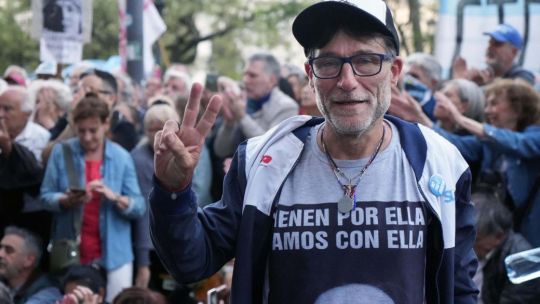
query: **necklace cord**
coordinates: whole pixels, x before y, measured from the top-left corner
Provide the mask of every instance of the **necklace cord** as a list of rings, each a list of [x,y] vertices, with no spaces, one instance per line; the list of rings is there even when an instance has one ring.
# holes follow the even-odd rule
[[[378,154],[381,148],[384,141],[386,128],[383,121],[383,130],[382,135],[374,152],[366,164],[359,173],[355,176],[351,178],[347,177],[345,173],[338,167],[334,160],[329,153],[326,147],[324,139],[324,125],[321,131],[321,141],[323,150],[332,168],[338,182],[345,191],[347,196],[352,197],[355,193],[355,189],[357,185],[353,186],[352,181],[358,178],[361,178],[366,171],[372,163]],[[348,184],[344,185],[339,179],[338,174],[344,178],[348,180]],[[356,183],[359,184],[360,180]]]

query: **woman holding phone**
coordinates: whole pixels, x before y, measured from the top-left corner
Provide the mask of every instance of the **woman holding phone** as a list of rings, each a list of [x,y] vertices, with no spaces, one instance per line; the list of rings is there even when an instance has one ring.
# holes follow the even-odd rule
[[[107,300],[111,299],[124,288],[132,285],[132,264],[133,258],[130,220],[139,217],[144,213],[145,205],[140,192],[132,158],[126,150],[106,138],[109,125],[109,110],[106,103],[93,94],[89,94],[76,105],[72,115],[76,137],[56,145],[48,162],[41,190],[41,200],[53,214],[52,240],[63,239],[80,240],[80,263],[85,264],[96,262],[102,265],[107,271]],[[71,165],[77,180],[70,182],[68,177]]]

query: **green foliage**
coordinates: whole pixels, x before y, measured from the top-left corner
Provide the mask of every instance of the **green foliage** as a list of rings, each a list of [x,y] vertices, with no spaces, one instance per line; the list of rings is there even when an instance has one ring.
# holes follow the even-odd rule
[[[184,2],[168,0],[163,13],[168,29],[162,39],[171,62],[178,62],[188,64],[192,63],[196,56],[196,48],[201,41],[212,40],[212,56],[208,62],[209,70],[235,78],[241,76],[242,56],[241,50],[248,45],[254,45],[264,48],[271,48],[285,43],[282,37],[284,33],[290,33],[290,22],[306,4],[307,0],[275,1],[214,0],[204,0]],[[204,33],[199,27],[207,29]]]
[[[436,23],[438,8],[438,1],[434,0],[387,0],[393,11],[394,18],[399,15],[403,16],[403,10],[408,11],[408,18],[396,18],[397,29],[400,35],[403,54],[407,54],[415,52],[423,52],[432,53],[434,46],[435,27]],[[402,14],[396,14],[400,11]]]
[[[93,0],[93,22],[91,42],[84,45],[83,50],[83,58],[102,59],[106,59],[114,55],[118,54],[119,37],[119,19],[117,1],[105,0]]]
[[[0,9],[0,37],[0,73],[3,73],[6,67],[12,64],[20,65],[29,71],[35,69],[39,62],[39,47],[37,41],[31,39],[28,33],[23,32],[23,31],[16,22],[14,17],[20,13],[28,10],[30,6],[29,1],[6,1],[4,7]]]
[[[241,52],[236,43],[226,36],[222,36],[212,40],[212,55],[209,60],[208,65],[208,72],[217,73],[217,74],[227,76],[233,79],[241,79],[243,67],[243,60]]]

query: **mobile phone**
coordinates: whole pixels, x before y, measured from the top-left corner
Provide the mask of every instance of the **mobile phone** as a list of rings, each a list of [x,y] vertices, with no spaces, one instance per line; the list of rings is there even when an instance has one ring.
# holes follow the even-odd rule
[[[223,303],[228,303],[229,290],[227,286],[228,285],[221,285],[217,287],[209,290],[208,289],[207,296],[207,304],[218,304],[221,299],[225,302]]]
[[[208,90],[212,92],[218,92],[218,77],[220,77],[216,74],[207,74],[205,82],[205,88]]]
[[[86,189],[77,187],[70,187],[69,190],[70,192],[80,195],[86,193]]]

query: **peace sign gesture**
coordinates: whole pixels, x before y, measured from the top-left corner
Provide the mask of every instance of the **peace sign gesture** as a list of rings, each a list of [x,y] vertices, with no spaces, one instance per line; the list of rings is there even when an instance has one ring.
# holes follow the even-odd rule
[[[166,122],[162,130],[156,134],[154,144],[154,166],[155,174],[157,178],[166,189],[173,191],[183,190],[188,186],[192,179],[195,168],[199,160],[205,138],[214,124],[222,104],[221,97],[215,95],[211,98],[205,111],[200,120],[197,121],[202,93],[203,88],[200,84],[196,83],[192,86],[189,99],[184,112],[184,116],[181,124],[171,120]]]

